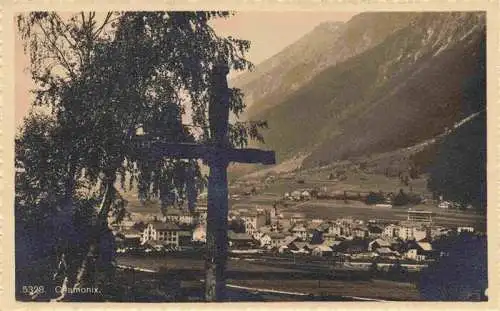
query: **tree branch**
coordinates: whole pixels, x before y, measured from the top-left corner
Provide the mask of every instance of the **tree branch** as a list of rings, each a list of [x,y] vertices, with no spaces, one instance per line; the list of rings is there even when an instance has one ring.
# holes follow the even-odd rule
[[[37,21],[38,24],[40,28],[44,34],[46,38],[55,50],[56,51],[58,56],[58,60],[63,63],[65,68],[68,72],[72,79],[76,79],[77,75],[76,74],[72,69],[67,59],[66,59],[64,55],[57,45],[56,41],[51,40],[49,35],[47,31],[45,29],[40,21]]]
[[[110,22],[110,18],[111,18],[113,13],[112,12],[108,12],[105,19],[102,24],[93,34],[93,38],[95,41],[100,34],[105,26]]]

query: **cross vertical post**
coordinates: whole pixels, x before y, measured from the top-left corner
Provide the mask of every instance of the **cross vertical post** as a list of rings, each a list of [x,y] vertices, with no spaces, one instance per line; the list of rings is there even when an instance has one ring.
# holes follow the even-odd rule
[[[206,247],[205,270],[206,275],[205,282],[205,297],[206,301],[220,301],[225,299],[225,271],[227,259],[228,247],[227,228],[228,230],[228,194],[227,173],[228,159],[224,149],[229,146],[228,134],[229,110],[229,96],[226,76],[229,71],[227,65],[219,65],[214,68],[212,79],[213,85],[212,97],[209,103],[209,120],[210,126],[211,144],[216,147],[215,151],[208,155],[208,163],[210,168],[208,181],[207,224]]]
[[[138,137],[136,141],[139,152],[147,152],[153,159],[162,157],[193,160],[198,159],[205,159],[209,166],[207,214],[206,226],[207,224],[205,259],[205,301],[221,301],[225,299],[225,273],[228,251],[228,193],[227,170],[229,162],[250,163],[259,163],[269,165],[276,164],[275,152],[249,148],[243,149],[232,148],[229,139],[228,131],[229,121],[229,90],[226,76],[230,70],[226,64],[215,66],[212,73],[212,89],[210,93],[210,100],[208,109],[210,130],[210,144],[182,143],[170,143],[165,141],[151,140],[147,137]],[[188,208],[195,208],[192,201]],[[188,193],[194,196],[192,187]]]

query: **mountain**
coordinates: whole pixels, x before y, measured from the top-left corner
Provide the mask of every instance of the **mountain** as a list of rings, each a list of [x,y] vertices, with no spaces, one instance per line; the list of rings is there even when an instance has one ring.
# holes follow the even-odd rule
[[[354,17],[347,23],[335,22],[325,22],[320,24],[300,39],[269,59],[257,65],[254,71],[238,76],[230,81],[230,85],[242,89],[245,94],[245,101],[248,107],[246,115],[250,117],[263,110],[280,103],[280,99],[285,95],[297,90],[323,69],[356,55],[378,44],[390,34],[399,29],[408,25],[410,13],[379,13],[375,14],[361,14]]]
[[[463,86],[476,71],[486,34],[485,25],[485,14],[473,12],[430,13],[365,13],[357,16],[330,33],[335,42],[330,45],[320,44],[328,54],[343,55],[336,58],[332,56],[317,57],[318,61],[312,61],[315,65],[305,66],[303,77],[295,88],[283,86],[287,80],[280,74],[267,87],[267,91],[251,89],[260,85],[264,79],[256,80],[251,77],[241,77],[239,81],[247,81],[243,88],[248,94],[261,93],[260,99],[253,101],[249,115],[254,119],[268,120],[269,129],[264,131],[265,148],[276,150],[280,162],[299,156],[305,157],[301,164],[305,167],[316,166],[351,157],[389,151],[414,145],[439,134],[465,116],[462,110]],[[281,68],[275,60],[291,53],[298,45],[294,44],[274,57],[274,67],[257,69],[252,75],[260,73],[277,74],[276,68]],[[305,39],[315,33],[317,29],[300,40]],[[318,63],[325,64],[331,62],[323,69]],[[291,66],[285,62],[283,71]],[[307,65],[310,60],[304,56]]]

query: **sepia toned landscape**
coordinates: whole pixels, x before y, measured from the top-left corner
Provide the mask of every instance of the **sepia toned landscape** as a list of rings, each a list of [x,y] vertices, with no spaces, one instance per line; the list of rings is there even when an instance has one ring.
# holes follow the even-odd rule
[[[486,12],[366,12],[360,13],[308,12],[172,12],[30,12],[17,16],[16,67],[16,206],[16,297],[17,301],[57,302],[350,301],[487,301],[486,90]],[[291,20],[301,18],[293,27]]]

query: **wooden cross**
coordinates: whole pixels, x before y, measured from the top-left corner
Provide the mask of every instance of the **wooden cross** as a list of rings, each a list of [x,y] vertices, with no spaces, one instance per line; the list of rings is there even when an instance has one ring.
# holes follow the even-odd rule
[[[210,170],[208,182],[208,193],[207,228],[205,270],[206,274],[205,283],[205,297],[207,301],[222,301],[225,297],[225,269],[226,265],[228,240],[227,236],[228,224],[228,194],[227,169],[229,162],[250,163],[275,164],[275,155],[273,151],[265,151],[257,149],[235,149],[230,147],[228,135],[229,109],[229,98],[227,76],[229,70],[227,65],[219,65],[214,68],[212,75],[213,88],[209,105],[209,119],[211,143],[206,145],[194,144],[183,144],[152,142],[147,142],[147,149],[151,156],[185,159],[205,159],[208,163]]]

